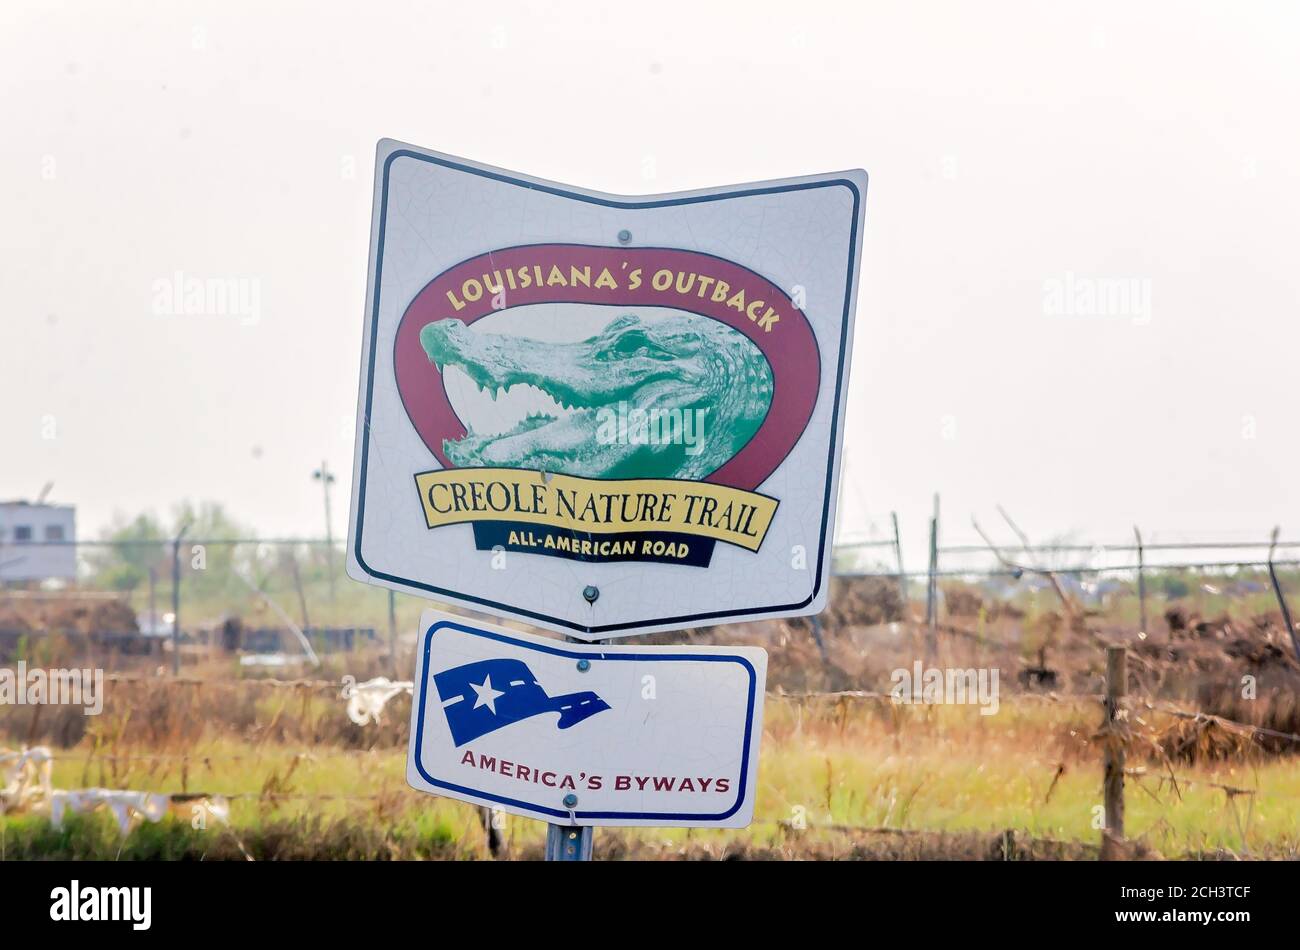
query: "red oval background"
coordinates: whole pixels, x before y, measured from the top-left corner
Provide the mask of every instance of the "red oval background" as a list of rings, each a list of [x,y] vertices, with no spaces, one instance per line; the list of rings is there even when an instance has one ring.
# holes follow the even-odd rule
[[[634,307],[672,307],[716,319],[747,335],[763,352],[772,368],[774,388],[770,409],[760,429],[743,449],[704,480],[754,491],[787,456],[801,436],[815,406],[820,378],[820,352],[807,318],[778,286],[751,270],[720,257],[680,249],[607,247],[569,244],[544,244],[514,247],[489,252],[456,265],[429,282],[409,304],[399,324],[394,345],[394,366],[399,393],[408,415],[424,443],[444,468],[454,468],[442,451],[443,439],[461,439],[467,431],[448,400],[441,373],[430,363],[419,342],[419,331],[430,322],[454,317],[468,325],[494,312],[489,289],[477,302],[464,301],[460,291],[465,280],[487,276],[495,287],[493,272],[538,265],[545,276],[554,265],[568,278],[571,266],[591,268],[593,285],[602,268],[607,268],[620,286],[616,289],[577,286],[506,289],[507,308],[557,302]],[[760,299],[780,317],[768,332],[724,301],[714,303],[711,294],[677,293],[676,280],[668,290],[656,291],[650,286],[654,273],[662,269],[701,274],[729,283],[728,297],[744,289],[746,302]],[[627,275],[639,267],[643,284],[635,291],[626,289]],[[466,305],[457,312],[447,296],[449,290]]]

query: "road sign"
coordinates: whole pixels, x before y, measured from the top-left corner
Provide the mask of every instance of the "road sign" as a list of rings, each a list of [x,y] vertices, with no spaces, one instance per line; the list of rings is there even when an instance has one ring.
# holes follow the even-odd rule
[[[867,175],[857,171],[649,197],[621,197],[557,184],[386,140],[379,144],[348,555],[349,575],[360,580],[524,620],[588,640],[727,621],[815,613],[825,605]]]
[[[430,611],[422,615],[407,771],[408,782],[416,789],[554,823],[582,825],[745,827],[752,819],[762,723],[767,654],[762,648],[609,645],[597,646],[545,639]]]

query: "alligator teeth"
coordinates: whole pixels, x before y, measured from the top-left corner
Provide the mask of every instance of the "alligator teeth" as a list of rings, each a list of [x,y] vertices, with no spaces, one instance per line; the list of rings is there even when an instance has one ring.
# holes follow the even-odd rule
[[[526,383],[499,386],[492,382],[482,383],[455,364],[449,366],[444,376],[448,395],[457,414],[472,434],[482,437],[493,437],[512,432],[525,422],[534,428],[553,423],[569,415],[575,407],[569,402],[562,402],[534,385]]]

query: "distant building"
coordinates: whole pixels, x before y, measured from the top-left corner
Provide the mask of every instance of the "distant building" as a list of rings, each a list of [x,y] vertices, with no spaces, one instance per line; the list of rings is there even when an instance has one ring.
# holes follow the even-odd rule
[[[75,580],[77,566],[76,547],[75,506],[12,501],[0,503],[0,582],[44,581],[50,579]]]

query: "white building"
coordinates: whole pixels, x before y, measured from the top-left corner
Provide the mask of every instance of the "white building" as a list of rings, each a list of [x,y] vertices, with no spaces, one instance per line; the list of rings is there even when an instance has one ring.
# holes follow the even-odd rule
[[[0,582],[39,581],[50,579],[75,580],[77,560],[76,554],[75,506],[11,501],[0,503]]]

